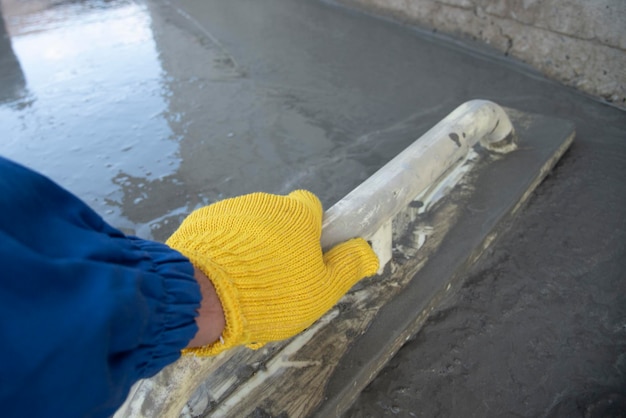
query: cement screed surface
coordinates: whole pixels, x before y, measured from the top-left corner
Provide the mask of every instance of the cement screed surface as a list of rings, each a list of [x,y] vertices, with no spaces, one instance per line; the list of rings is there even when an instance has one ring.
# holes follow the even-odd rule
[[[164,240],[190,210],[222,198],[254,191],[284,193],[297,188],[310,188],[329,207],[465,100],[481,98],[524,111],[570,120],[577,126],[573,146],[486,255],[468,271],[460,290],[442,303],[419,332],[399,352],[363,392],[346,416],[465,417],[617,417],[626,415],[626,113],[550,81],[518,63],[468,43],[400,25],[313,0],[192,0],[34,1],[0,0],[0,153],[46,174],[85,200],[116,227],[148,239]]]

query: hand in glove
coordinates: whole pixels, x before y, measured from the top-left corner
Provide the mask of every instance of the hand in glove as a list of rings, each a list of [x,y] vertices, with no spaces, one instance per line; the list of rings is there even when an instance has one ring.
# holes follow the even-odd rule
[[[198,209],[189,215],[174,234],[168,239],[167,244],[183,254],[210,279],[221,303],[226,321],[222,340],[203,347],[189,349],[185,352],[200,355],[214,355],[226,349],[239,345],[258,348],[268,342],[285,339],[295,335],[308,327],[326,312],[361,278],[375,274],[378,268],[378,259],[365,240],[358,238],[347,241],[322,254],[320,242],[323,210],[320,201],[310,192],[299,190],[285,196],[257,193],[229,199]]]

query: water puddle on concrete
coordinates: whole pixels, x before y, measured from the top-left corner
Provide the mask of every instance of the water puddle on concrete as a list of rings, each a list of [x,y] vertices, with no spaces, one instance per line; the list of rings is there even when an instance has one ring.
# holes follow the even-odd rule
[[[149,181],[173,174],[179,168],[178,137],[168,125],[167,112],[169,95],[150,26],[151,21],[145,5],[125,1],[65,3],[56,5],[46,2],[20,2],[7,0],[2,3],[6,26],[15,60],[2,60],[2,72],[17,80],[24,80],[23,85],[12,89],[14,97],[5,97],[0,107],[1,154],[43,172],[82,198],[97,211],[118,226],[134,229],[132,223],[125,219],[121,205],[125,189],[131,186],[127,179],[133,177]],[[143,184],[137,182],[132,190],[132,200],[138,204],[144,197]],[[3,39],[5,56],[8,39]]]
[[[215,22],[197,22],[194,15],[164,2],[116,1],[69,2],[0,0],[4,22],[0,59],[2,79],[0,85],[0,154],[38,170],[78,195],[114,226],[145,238],[164,240],[188,211],[222,198],[255,191],[286,193],[297,188],[307,188],[318,194],[326,206],[335,202],[418,136],[411,133],[412,117],[384,118],[383,131],[371,130],[370,118],[356,106],[355,97],[362,97],[368,86],[346,86],[344,95],[318,76],[327,69],[307,64],[306,68],[291,59],[292,67],[281,65],[281,74],[292,74],[291,78],[266,77],[268,68],[278,63],[268,49],[262,60],[250,60],[251,51],[258,50],[256,42],[244,42],[246,50],[235,44],[244,65],[210,32],[215,29],[229,40],[242,28],[226,30]],[[378,144],[381,132],[385,132],[386,147]],[[227,23],[231,12],[227,10],[219,12]]]
[[[286,193],[299,187],[312,190],[328,208],[428,129],[463,100],[442,100],[441,84],[452,91],[457,87],[439,83],[431,62],[441,49],[432,44],[415,44],[414,38],[400,38],[390,27],[369,24],[367,20],[343,13],[316,2],[271,1],[263,4],[240,2],[96,1],[70,2],[0,0],[6,26],[0,52],[0,139],[0,154],[39,170],[81,197],[114,226],[148,239],[164,240],[186,214],[194,208],[227,197],[255,191]],[[434,80],[416,76],[416,71],[433,74]]]

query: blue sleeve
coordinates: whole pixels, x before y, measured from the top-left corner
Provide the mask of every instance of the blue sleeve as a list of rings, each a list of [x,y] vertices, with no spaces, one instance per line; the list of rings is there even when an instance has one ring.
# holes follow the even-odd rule
[[[191,264],[185,257],[163,244],[126,236],[107,224],[81,201],[46,178],[0,157],[0,415],[4,417],[109,417],[123,402],[132,384],[139,379],[151,376],[180,356],[180,352],[196,333],[195,316],[201,297]]]

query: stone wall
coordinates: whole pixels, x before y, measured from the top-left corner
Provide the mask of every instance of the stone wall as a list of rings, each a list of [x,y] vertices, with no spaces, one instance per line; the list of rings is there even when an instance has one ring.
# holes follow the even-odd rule
[[[413,23],[443,32],[470,37],[488,44],[507,54],[526,62],[552,78],[613,103],[619,107],[626,108],[626,0],[338,0],[342,3],[393,17],[404,22]]]

